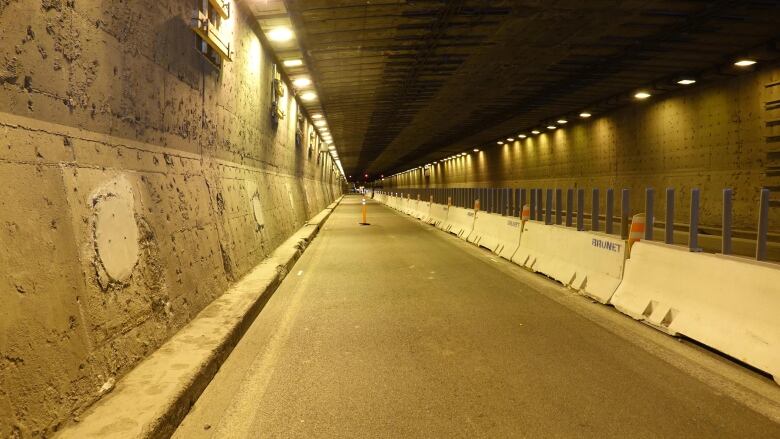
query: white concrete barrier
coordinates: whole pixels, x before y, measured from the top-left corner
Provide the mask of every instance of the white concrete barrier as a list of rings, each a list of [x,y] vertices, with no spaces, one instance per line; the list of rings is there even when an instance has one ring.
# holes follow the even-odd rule
[[[445,224],[442,229],[447,231],[465,240],[473,229],[475,217],[475,211],[472,209],[468,209],[452,206],[450,206]]]
[[[389,208],[397,209],[400,200],[398,197],[394,196],[390,196],[387,204]]]
[[[773,375],[775,381],[780,383],[780,320],[777,315],[780,308],[780,266],[737,257],[689,252],[687,248],[643,241],[634,244],[630,258],[626,262],[624,280],[610,301],[618,310],[636,319],[644,321],[670,334],[681,334]]]
[[[534,221],[527,221],[523,230],[520,241],[520,245],[511,260],[519,265],[544,274],[581,293],[597,300],[602,303],[608,303],[621,281],[623,272],[626,250],[625,241],[613,236],[599,233],[579,231],[561,226],[549,225]]]
[[[427,222],[427,220],[430,215],[430,207],[431,203],[423,200],[419,200],[416,211],[411,215],[420,220]]]
[[[446,223],[447,218],[448,214],[448,206],[444,204],[431,203],[429,216],[426,221],[427,223],[435,226],[440,229],[444,230],[443,227]]]
[[[409,200],[404,196],[399,198],[399,202],[397,207],[396,209],[400,212],[405,212],[408,207]]]
[[[409,198],[411,199],[407,199],[404,207],[402,211],[403,213],[407,215],[414,216],[414,212],[416,212],[418,204],[418,200],[415,198],[413,199]]]
[[[467,236],[467,241],[479,246],[484,247],[504,258],[510,260],[520,244],[521,231],[522,223],[519,218],[509,216],[505,216],[479,211],[476,215],[472,232]]]

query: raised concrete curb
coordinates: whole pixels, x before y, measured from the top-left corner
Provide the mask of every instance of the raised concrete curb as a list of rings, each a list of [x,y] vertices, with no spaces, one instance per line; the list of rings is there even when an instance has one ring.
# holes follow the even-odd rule
[[[340,198],[316,215],[243,278],[205,308],[187,325],[119,381],[113,391],[90,408],[82,417],[81,421],[70,425],[58,434],[57,438],[156,438],[169,437],[175,430],[282,281],[343,197]]]

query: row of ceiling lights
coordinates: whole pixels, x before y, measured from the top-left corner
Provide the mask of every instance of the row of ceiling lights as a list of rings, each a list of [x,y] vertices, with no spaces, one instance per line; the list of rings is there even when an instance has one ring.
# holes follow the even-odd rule
[[[418,166],[405,171],[402,171],[393,175],[394,176],[400,175],[422,169],[431,167],[440,161],[444,162],[456,159],[468,155],[467,151],[462,153],[456,154],[422,166]],[[754,66],[758,62],[750,59],[741,59],[733,63],[735,66],[744,68]],[[647,90],[639,90],[633,95],[636,100],[644,100],[649,98],[653,95]],[[568,123],[568,119],[561,118],[545,127],[549,130],[554,130],[558,129],[560,125],[564,125]],[[695,78],[680,78],[676,83],[684,86],[688,86],[696,83]],[[508,142],[514,142],[517,138],[511,136],[504,139],[496,141],[496,144],[503,145]],[[592,113],[584,111],[578,114],[580,118],[586,119],[591,117]],[[538,135],[543,132],[539,129],[535,129],[529,132],[533,135]],[[525,139],[530,136],[523,133],[517,135],[518,139]],[[479,148],[474,148],[472,152],[479,152]]]
[[[329,129],[328,124],[322,113],[314,113],[310,115],[313,123],[321,138],[327,145],[329,151],[342,175],[346,177]],[[300,99],[305,102],[311,102],[317,100],[318,97],[313,88],[313,82],[309,75],[297,75],[299,76],[287,75],[293,76],[292,83],[297,92]],[[283,26],[279,26],[273,28],[266,32],[266,36],[269,41],[277,43],[286,43],[290,41],[295,37],[293,32],[289,27]],[[303,60],[298,58],[287,59],[282,61],[283,66],[287,68],[294,68],[303,66]]]

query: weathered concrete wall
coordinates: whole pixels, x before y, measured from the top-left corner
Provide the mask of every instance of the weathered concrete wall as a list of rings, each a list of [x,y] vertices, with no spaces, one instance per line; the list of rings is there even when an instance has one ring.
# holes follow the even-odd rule
[[[195,37],[188,28],[194,2],[173,0],[0,0],[0,267],[0,437],[48,436],[64,421],[90,404],[117,378],[161,344],[306,221],[332,201],[341,190],[330,158],[310,148],[307,138],[299,148],[294,144],[296,104],[288,95],[282,100],[287,116],[274,130],[270,118],[271,62],[243,9],[234,7],[228,34],[236,56],[218,73],[195,51]]]
[[[494,145],[462,158],[433,165],[427,178],[420,170],[383,180],[384,187],[487,187],[586,188],[588,207],[591,188],[605,188],[631,188],[631,202],[636,212],[644,203],[644,192],[647,187],[656,187],[657,218],[663,218],[665,188],[670,187],[677,189],[676,216],[678,222],[688,221],[691,188],[700,188],[702,192],[701,211],[703,224],[717,227],[721,225],[722,188],[734,188],[735,227],[755,231],[757,220],[758,196],[760,188],[772,185],[767,179],[767,147],[764,104],[769,100],[766,85],[780,80],[780,68],[770,69],[700,86],[634,103],[613,112],[594,116],[587,120],[572,120],[562,128],[502,146]],[[772,211],[772,229],[780,232],[780,208]]]

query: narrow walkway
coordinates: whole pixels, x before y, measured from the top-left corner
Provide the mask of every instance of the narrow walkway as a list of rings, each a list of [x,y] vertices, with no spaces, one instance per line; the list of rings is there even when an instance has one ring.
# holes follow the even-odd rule
[[[177,432],[177,438],[334,437],[580,437],[779,438],[780,425],[664,360],[657,352],[632,339],[635,335],[622,336],[541,291],[543,281],[557,294],[571,294],[515,266],[504,268],[491,255],[378,204],[369,205],[369,226],[359,226],[360,208],[358,197],[346,197],[248,332]],[[634,325],[651,334],[655,331],[613,313],[617,325]],[[584,298],[573,297],[584,306],[592,306]]]

